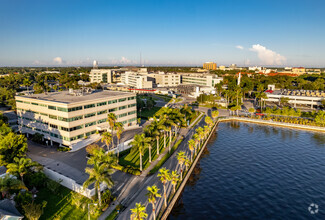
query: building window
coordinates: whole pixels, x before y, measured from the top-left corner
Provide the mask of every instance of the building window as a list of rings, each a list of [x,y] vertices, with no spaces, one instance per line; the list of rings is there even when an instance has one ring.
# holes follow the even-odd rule
[[[100,102],[102,103],[97,103],[97,106],[102,106],[107,105],[107,102]]]
[[[68,108],[68,112],[79,111],[77,110],[82,110],[82,106],[78,106],[76,107]]]
[[[56,107],[54,106],[48,106],[48,109],[55,110],[56,110]]]
[[[135,96],[131,97],[128,97],[128,100],[134,100],[135,98]]]
[[[136,111],[132,111],[127,113],[129,114],[127,115],[131,115],[136,113]]]
[[[95,107],[95,104],[88,104],[90,105],[86,105],[85,104],[84,109],[92,108]]]
[[[20,100],[16,100],[16,102],[22,103],[24,102]]]
[[[126,106],[120,106],[119,109],[120,110],[126,109],[128,107]]]
[[[64,112],[68,112],[68,108],[57,107],[57,110],[60,111]]]
[[[108,101],[108,104],[112,104],[117,103],[117,100],[112,100]]]
[[[39,106],[46,107],[48,106],[44,104],[39,104]]]
[[[49,115],[49,118],[57,120],[57,116],[51,115]]]
[[[120,99],[117,101],[122,102],[126,101],[126,98],[124,98]]]
[[[86,136],[89,136],[97,132],[95,131],[97,130],[92,130],[94,131],[88,132],[87,131]]]
[[[135,107],[136,105],[136,103],[128,105],[128,108]]]
[[[92,117],[96,115],[96,113],[89,113],[91,114],[86,114],[85,117],[86,118]]]
[[[38,106],[38,103],[33,103],[33,102],[30,104]]]
[[[107,110],[103,110],[105,111],[101,111],[97,112],[97,115],[99,115],[107,113]]]
[[[99,124],[103,123],[107,121],[106,117],[105,119],[98,120],[97,123],[98,124]]]
[[[76,126],[71,128],[69,128],[70,133],[72,131],[78,130],[83,128],[83,125],[78,125],[80,126]]]
[[[137,118],[131,118],[133,119],[129,119],[128,122],[130,123],[137,120]]]
[[[112,112],[117,111],[117,108],[113,108],[108,110],[110,111],[108,112]]]
[[[117,117],[121,118],[127,116],[127,113],[122,113],[124,114],[121,114]]]
[[[96,121],[92,122],[85,124],[85,127],[89,127],[95,125],[96,125]]]
[[[69,122],[75,121],[83,119],[83,118],[82,114],[81,116],[78,116],[70,118],[58,117],[58,120],[62,121]]]
[[[57,125],[51,124],[50,123],[50,127],[57,129],[59,127]]]

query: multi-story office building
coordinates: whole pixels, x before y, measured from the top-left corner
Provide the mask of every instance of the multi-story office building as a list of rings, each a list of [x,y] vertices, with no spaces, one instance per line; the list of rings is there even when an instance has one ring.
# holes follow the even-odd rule
[[[137,89],[142,89],[151,88],[153,87],[152,82],[153,81],[148,81],[148,76],[146,73],[142,74],[137,73],[137,72],[128,71],[126,72],[121,74],[121,82],[124,84]]]
[[[112,74],[113,74],[111,69],[92,69],[89,75],[90,81],[92,83],[111,83],[112,81]]]
[[[151,76],[155,78],[156,84],[160,87],[173,87],[179,85],[181,82],[181,76],[179,74],[167,73],[160,73],[156,74],[150,74]]]
[[[196,85],[213,87],[217,84],[221,82],[223,79],[222,77],[218,77],[217,75],[196,74],[192,73],[194,74],[189,73],[191,74],[182,74],[181,81],[183,85]]]
[[[74,92],[72,91],[56,92],[45,94],[36,94],[28,96],[16,96],[16,100],[19,130],[23,133],[32,134],[39,133],[43,135],[45,139],[50,141],[51,143],[55,142],[73,148],[78,142],[83,141],[85,137],[88,137],[93,134],[98,130],[104,130],[108,128],[107,115],[113,112],[117,117],[117,121],[121,123],[126,127],[136,126],[137,121],[136,102],[136,97],[133,93],[109,91],[105,90],[103,91],[84,92],[80,91]]]
[[[203,68],[209,70],[216,70],[217,68],[217,64],[213,62],[206,62],[203,64]]]

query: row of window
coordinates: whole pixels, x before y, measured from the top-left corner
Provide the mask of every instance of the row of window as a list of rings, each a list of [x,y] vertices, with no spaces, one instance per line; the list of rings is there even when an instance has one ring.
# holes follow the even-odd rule
[[[36,114],[40,114],[44,116],[48,116],[49,118],[61,121],[67,122],[71,122],[83,119],[84,118],[88,118],[93,117],[97,115],[100,115],[105,114],[109,112],[114,112],[118,110],[122,110],[128,108],[136,106],[136,104],[132,104],[127,106],[122,106],[110,109],[109,110],[109,111],[106,110],[90,113],[83,116],[82,115],[73,117],[71,118],[67,118],[59,116],[48,114],[36,112],[34,111],[26,110],[26,112],[30,112]],[[136,111],[130,111],[132,112],[128,112],[127,115],[131,115],[136,113]],[[18,110],[23,111],[24,111],[24,109],[18,108]],[[33,120],[35,119],[30,119]]]
[[[16,100],[16,102],[25,103],[25,104],[29,104],[46,107],[49,109],[54,110],[65,112],[71,112],[81,110],[84,108],[85,109],[93,108],[94,107],[103,106],[109,104],[113,104],[119,102],[123,102],[127,100],[134,100],[135,98],[135,96],[131,96],[133,97],[124,98],[113,100],[102,102],[94,104],[85,105],[83,106],[79,106],[71,108],[65,108],[48,105],[41,104],[37,103],[29,102],[18,100]]]

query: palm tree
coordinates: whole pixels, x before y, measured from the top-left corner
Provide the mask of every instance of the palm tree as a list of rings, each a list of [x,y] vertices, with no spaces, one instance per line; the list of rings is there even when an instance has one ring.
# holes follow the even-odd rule
[[[211,115],[214,121],[217,117],[218,117],[219,113],[218,111],[212,111]]]
[[[204,126],[204,130],[205,138],[206,138],[210,130],[210,127],[206,125]]]
[[[107,150],[109,150],[109,146],[112,142],[112,134],[108,132],[103,132],[102,134],[102,138],[101,140],[103,143],[104,141],[107,147]]]
[[[117,121],[117,116],[113,113],[109,113],[107,117],[107,118],[109,125],[109,126],[111,130],[112,138],[111,143],[112,141],[112,148],[114,144],[113,137],[114,137],[113,134],[114,129],[116,121]],[[108,132],[108,129],[107,130]]]
[[[133,141],[132,140],[131,144],[133,147],[135,149],[139,151],[140,159],[140,171],[142,171],[142,157],[144,153],[145,148],[146,148],[150,145],[151,139],[151,138],[145,136],[144,132],[143,134],[139,134],[135,135]],[[149,152],[149,157],[151,157],[151,155]]]
[[[186,157],[185,160],[184,165],[185,163],[186,170],[188,170],[188,168],[191,164],[191,160]]]
[[[195,130],[197,131],[200,142],[200,146],[201,148],[201,143],[202,145],[201,140],[205,139],[204,138],[204,131],[202,127],[200,127]]]
[[[161,135],[161,131],[165,129],[164,123],[163,120],[157,120],[157,118],[155,117],[153,117],[153,120],[149,126],[149,129],[153,130],[151,132],[154,138],[156,138],[157,150],[157,155],[159,155],[159,140]]]
[[[211,127],[213,124],[213,123],[212,119],[208,116],[206,116],[205,119],[205,123]]]
[[[152,209],[153,217],[154,220],[156,219],[155,210],[155,206],[157,199],[161,197],[161,194],[158,193],[159,189],[156,185],[154,185],[150,187],[150,186],[147,187],[148,193],[146,194],[148,198],[149,203],[153,204],[152,205]]]
[[[2,197],[5,197],[11,189],[12,190],[18,190],[23,189],[28,190],[27,188],[21,180],[12,177],[8,174],[6,174],[5,177],[0,178],[0,190],[2,194]]]
[[[252,117],[255,111],[255,109],[253,108],[249,108],[249,110],[248,110],[251,115],[251,117]]]
[[[172,136],[172,126],[176,126],[175,125],[174,121],[165,116],[164,123],[165,127],[165,131],[169,132],[169,144],[168,149],[170,153],[171,148]]]
[[[181,113],[185,115],[185,118],[187,122],[192,113],[192,108],[186,104],[181,108],[180,112],[181,110]]]
[[[133,220],[141,220],[147,218],[146,207],[140,203],[136,203],[136,204],[135,208],[131,209],[132,214],[131,215],[130,219]]]
[[[11,163],[7,165],[7,173],[15,174],[19,174],[22,181],[24,183],[23,177],[29,170],[29,168],[34,167],[40,165],[36,162],[34,162],[29,158],[19,158],[15,157],[14,159],[14,163]]]
[[[193,136],[193,138],[195,141],[195,145],[196,147],[195,148],[197,149],[199,142],[199,136],[196,132]]]
[[[160,181],[162,182],[164,190],[164,204],[166,208],[167,206],[167,202],[166,187],[167,182],[170,181],[170,175],[169,170],[165,168],[161,168],[159,171],[159,172],[157,176],[160,177]]]
[[[176,190],[176,186],[178,182],[180,179],[179,175],[180,176],[176,171],[172,171],[170,178],[171,176],[171,183],[173,186],[173,191],[175,194]]]
[[[95,163],[93,167],[86,167],[85,172],[89,174],[89,178],[84,182],[83,187],[86,188],[91,184],[94,183],[96,189],[97,189],[99,205],[101,208],[101,192],[100,185],[101,183],[105,183],[108,187],[112,187],[113,186],[113,182],[110,175],[114,173],[113,169],[107,169],[107,166],[104,164],[98,165],[100,164]]]
[[[191,152],[191,162],[193,159],[193,153],[195,149],[195,141],[192,139],[188,141],[188,145],[189,149]]]
[[[116,126],[116,135],[118,140],[117,149],[117,162],[119,159],[119,148],[120,140],[121,136],[124,131],[124,127],[122,123],[121,122],[117,122],[115,128]]]
[[[177,153],[176,158],[177,156],[178,164],[180,165],[181,171],[181,181],[182,179],[182,175],[183,169],[182,167],[184,163],[185,159],[185,152],[183,151],[181,151]]]

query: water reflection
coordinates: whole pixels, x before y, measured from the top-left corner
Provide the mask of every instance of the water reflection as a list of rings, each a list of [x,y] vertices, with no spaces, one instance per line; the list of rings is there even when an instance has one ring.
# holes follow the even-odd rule
[[[325,134],[323,133],[316,133],[312,136],[312,140],[320,147],[325,147]]]

